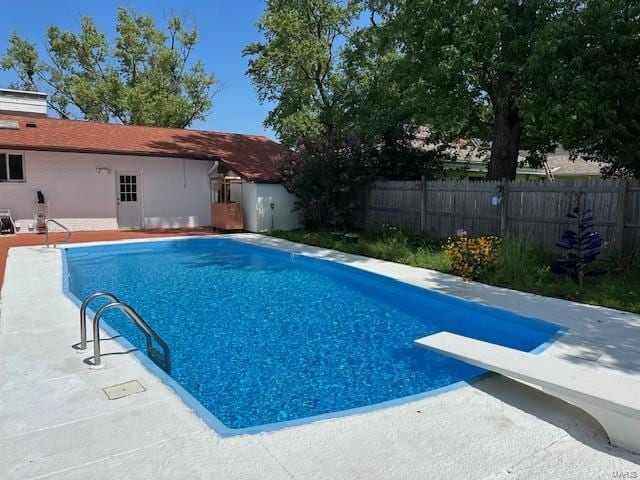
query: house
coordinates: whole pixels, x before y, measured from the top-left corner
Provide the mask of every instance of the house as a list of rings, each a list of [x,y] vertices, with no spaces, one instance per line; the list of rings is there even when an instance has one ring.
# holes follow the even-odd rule
[[[519,165],[516,171],[516,180],[559,180],[600,178],[603,164],[587,160],[581,157],[574,158],[565,150],[558,148],[557,150],[547,155],[546,163],[538,167],[530,167],[525,163],[526,152],[521,151],[518,160]],[[480,141],[475,139],[468,140],[460,139],[456,144],[445,151],[455,159],[443,164],[447,177],[454,178],[482,179],[486,176],[490,150],[490,145],[484,144]],[[412,143],[415,148],[430,150],[434,148],[433,144],[429,143],[429,137],[430,133],[428,127],[420,127]]]
[[[519,156],[519,165],[516,170],[516,180],[552,180],[559,181],[571,179],[580,179],[601,178],[602,164],[586,160],[580,157],[574,159],[566,152],[560,149],[549,154],[546,159],[546,164],[539,167],[531,167],[525,164],[525,152],[521,152]],[[471,179],[482,179],[486,177],[487,169],[488,155],[472,151],[468,148],[456,148],[457,161],[447,162],[443,165],[447,171],[447,176],[454,177],[463,177]]]
[[[220,172],[239,177],[238,185],[228,200],[242,203],[245,230],[256,232],[277,228],[287,229],[298,226],[297,214],[292,211],[295,197],[287,192],[281,184],[276,165],[277,158],[287,152],[285,147],[262,136],[212,132],[196,130],[133,126],[51,118],[47,117],[46,94],[0,89],[0,208],[9,208],[20,232],[33,231],[37,213],[56,219],[73,230],[101,230],[211,226],[212,180]],[[38,192],[42,193],[45,203],[38,203]]]

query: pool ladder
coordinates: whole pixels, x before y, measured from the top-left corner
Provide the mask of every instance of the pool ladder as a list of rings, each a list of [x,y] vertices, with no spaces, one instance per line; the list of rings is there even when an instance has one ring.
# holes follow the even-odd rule
[[[48,217],[45,221],[45,235],[46,247],[50,249],[49,234],[49,223],[53,223],[57,225],[66,231],[67,237],[65,241],[59,243],[69,243],[71,239],[72,233],[70,229],[66,226],[56,220]],[[54,249],[57,245],[57,241],[53,243]]]
[[[89,306],[93,301],[102,298],[107,298],[109,302],[98,310],[93,319],[94,362],[90,367],[97,370],[105,366],[101,361],[99,324],[102,317],[107,311],[115,309],[119,310],[126,314],[142,332],[146,336],[147,355],[152,361],[168,374],[170,374],[171,367],[170,358],[170,350],[166,343],[142,318],[131,306],[120,301],[115,295],[105,292],[97,292],[85,298],[80,309],[80,344],[77,350],[80,354],[87,351],[86,327],[86,313]],[[154,341],[162,348],[162,352],[155,348]]]

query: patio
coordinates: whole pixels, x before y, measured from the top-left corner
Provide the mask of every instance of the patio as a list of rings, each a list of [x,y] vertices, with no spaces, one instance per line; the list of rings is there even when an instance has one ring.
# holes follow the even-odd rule
[[[62,292],[62,268],[59,250],[31,247],[12,249],[8,258],[0,314],[0,467],[5,479],[76,478],[112,479],[127,474],[140,479],[181,478],[362,478],[416,479],[433,478],[521,478],[525,479],[612,478],[625,472],[640,472],[640,456],[609,446],[601,426],[579,409],[501,376],[487,376],[470,386],[398,406],[268,433],[222,438],[206,426],[178,397],[113,340],[103,342],[107,369],[92,371],[71,348],[78,340],[78,309]],[[595,382],[599,370],[607,370],[629,380],[630,389],[640,385],[640,316],[468,282],[437,272],[316,248],[258,235],[240,234],[235,239],[344,263],[421,286],[562,324],[570,330],[542,354],[593,368]],[[137,379],[147,389],[141,393],[109,401],[101,388]],[[596,362],[579,358],[580,349],[599,353]],[[150,238],[163,234],[142,232],[138,238]],[[88,238],[75,234],[75,242]]]

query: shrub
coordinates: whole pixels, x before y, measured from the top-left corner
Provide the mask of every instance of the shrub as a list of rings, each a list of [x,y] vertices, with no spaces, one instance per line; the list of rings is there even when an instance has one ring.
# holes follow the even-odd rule
[[[451,269],[453,273],[458,275],[467,280],[471,280],[479,278],[495,261],[503,240],[494,236],[482,236],[474,238],[469,237],[465,230],[459,230],[454,238],[449,238],[444,248],[444,252],[451,262]]]
[[[353,135],[341,135],[335,132],[329,139],[318,143],[301,141],[296,148],[283,159],[280,168],[285,188],[298,197],[294,208],[300,211],[305,227],[324,229],[344,229],[348,217],[355,205],[356,194],[361,187],[370,183],[374,177],[374,160],[369,149],[361,144]]]

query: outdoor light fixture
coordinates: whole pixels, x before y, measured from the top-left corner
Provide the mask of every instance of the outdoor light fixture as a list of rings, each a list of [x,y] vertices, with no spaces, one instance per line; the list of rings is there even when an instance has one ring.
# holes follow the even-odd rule
[[[271,203],[270,206],[272,214],[271,215],[271,228],[273,231],[274,227],[274,213],[275,203]]]
[[[96,172],[99,174],[102,173],[106,173],[110,174],[112,170],[111,169],[110,167],[102,166],[96,168]]]
[[[492,196],[491,197],[491,205],[495,207],[499,206],[502,203],[504,195],[504,186],[502,185],[498,185],[496,189],[496,194]]]

